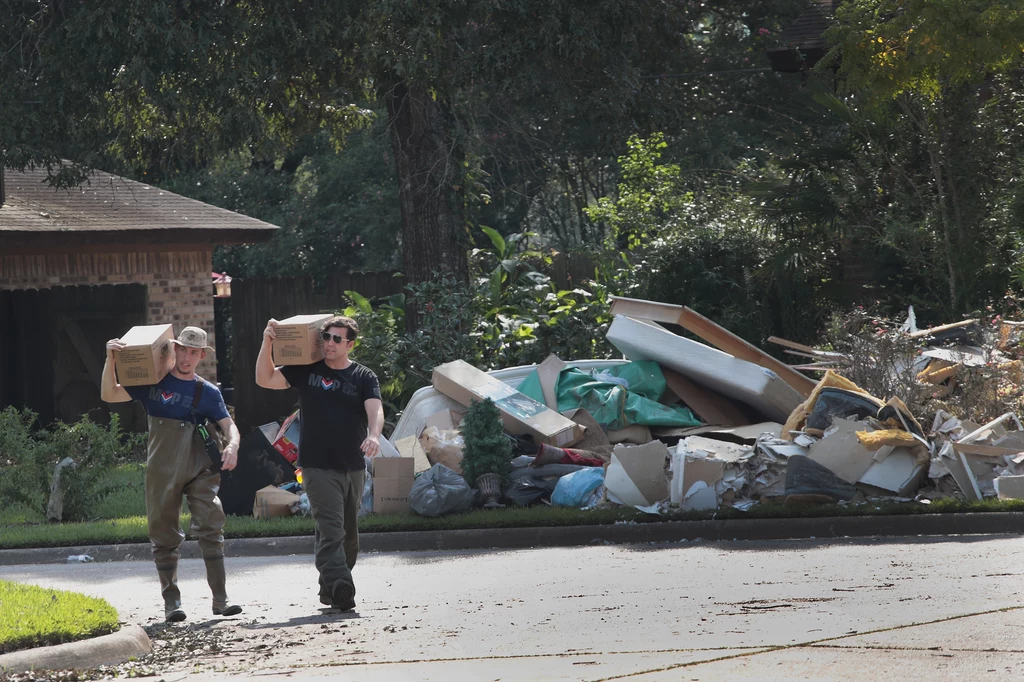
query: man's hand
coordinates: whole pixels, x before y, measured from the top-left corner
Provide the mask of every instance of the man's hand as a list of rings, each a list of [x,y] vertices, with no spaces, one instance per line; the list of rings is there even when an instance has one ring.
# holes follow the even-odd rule
[[[271,318],[268,322],[263,334],[264,338],[264,341],[268,340],[272,341],[276,339],[276,328],[279,323],[275,318]]]
[[[222,470],[233,470],[237,464],[238,446],[230,442],[222,451]]]
[[[360,447],[365,456],[371,457],[375,457],[379,455],[381,451],[380,445],[378,439],[373,437],[367,437],[363,442]]]
[[[126,346],[119,338],[115,338],[107,341],[106,348],[109,353],[115,351],[123,350]]]

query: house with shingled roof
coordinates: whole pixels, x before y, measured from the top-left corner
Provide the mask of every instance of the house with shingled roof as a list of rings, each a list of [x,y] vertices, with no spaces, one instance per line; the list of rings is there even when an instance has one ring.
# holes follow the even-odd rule
[[[4,169],[0,186],[0,410],[8,404],[34,409],[44,425],[55,418],[73,420],[96,409],[109,410],[99,399],[99,375],[103,364],[106,339],[122,335],[133,325],[172,323],[175,334],[190,324],[208,330],[212,346],[216,347],[212,256],[215,246],[259,242],[269,239],[277,226],[120,176],[97,171],[80,187],[56,190],[46,182],[46,171],[38,169],[21,172]],[[216,382],[216,363],[210,353],[197,370],[203,377]]]

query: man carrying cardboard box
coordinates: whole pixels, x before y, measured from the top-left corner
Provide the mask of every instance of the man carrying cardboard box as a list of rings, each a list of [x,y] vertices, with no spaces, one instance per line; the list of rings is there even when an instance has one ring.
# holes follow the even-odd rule
[[[352,575],[358,552],[358,517],[365,476],[364,455],[375,458],[380,452],[379,440],[384,422],[383,410],[378,379],[372,371],[348,358],[358,333],[357,323],[349,317],[337,316],[325,321],[321,331],[324,359],[312,364],[275,367],[272,352],[278,321],[268,320],[256,365],[256,384],[267,389],[286,389],[293,386],[298,390],[301,418],[299,463],[303,471],[303,485],[308,497],[315,526],[315,564],[319,573],[321,603],[345,611],[355,609],[355,588]]]
[[[192,515],[190,533],[197,538],[205,563],[208,582],[213,596],[212,608],[214,615],[231,616],[242,612],[241,606],[230,603],[226,591],[223,530],[225,515],[219,499],[220,474],[209,457],[198,427],[207,419],[214,421],[229,440],[222,453],[221,469],[230,470],[236,466],[240,434],[229,414],[219,388],[195,374],[195,369],[208,350],[206,331],[195,327],[186,327],[177,338],[170,341],[174,346],[175,363],[169,374],[154,385],[125,387],[119,384],[115,375],[116,354],[125,346],[119,338],[107,342],[108,351],[101,382],[101,398],[109,403],[140,401],[148,414],[148,457],[146,477],[148,532],[159,577],[167,622],[178,622],[187,618],[180,601],[180,591],[176,583],[179,547],[185,536],[179,527],[183,494],[187,499]]]

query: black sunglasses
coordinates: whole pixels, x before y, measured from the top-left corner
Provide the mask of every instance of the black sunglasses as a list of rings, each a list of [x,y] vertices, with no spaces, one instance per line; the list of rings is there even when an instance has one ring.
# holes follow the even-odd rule
[[[321,338],[325,341],[332,340],[333,338],[334,343],[339,344],[350,340],[346,337],[345,337],[327,332],[326,331],[321,333]]]

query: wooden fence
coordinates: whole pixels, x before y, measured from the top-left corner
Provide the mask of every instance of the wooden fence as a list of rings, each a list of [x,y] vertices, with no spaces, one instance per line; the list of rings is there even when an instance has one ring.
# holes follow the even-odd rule
[[[294,390],[274,391],[261,388],[255,384],[254,369],[266,323],[269,318],[283,319],[293,315],[335,311],[346,306],[345,290],[353,290],[368,298],[386,297],[403,291],[404,280],[393,272],[340,274],[318,284],[311,277],[242,279],[233,280],[230,312],[232,333],[231,358],[232,393],[236,421],[243,435],[263,424],[281,419],[296,408],[297,395]],[[549,273],[558,288],[571,288],[594,276],[594,262],[584,254],[559,254],[553,261]]]
[[[393,273],[340,274],[318,284],[311,277],[283,278],[235,279],[232,283],[231,311],[233,400],[236,420],[243,435],[262,424],[281,419],[296,407],[297,395],[293,389],[278,391],[260,388],[255,383],[254,369],[267,320],[271,318],[282,319],[298,314],[336,311],[346,306],[345,291],[352,290],[370,298],[388,296],[402,291],[404,280]]]

